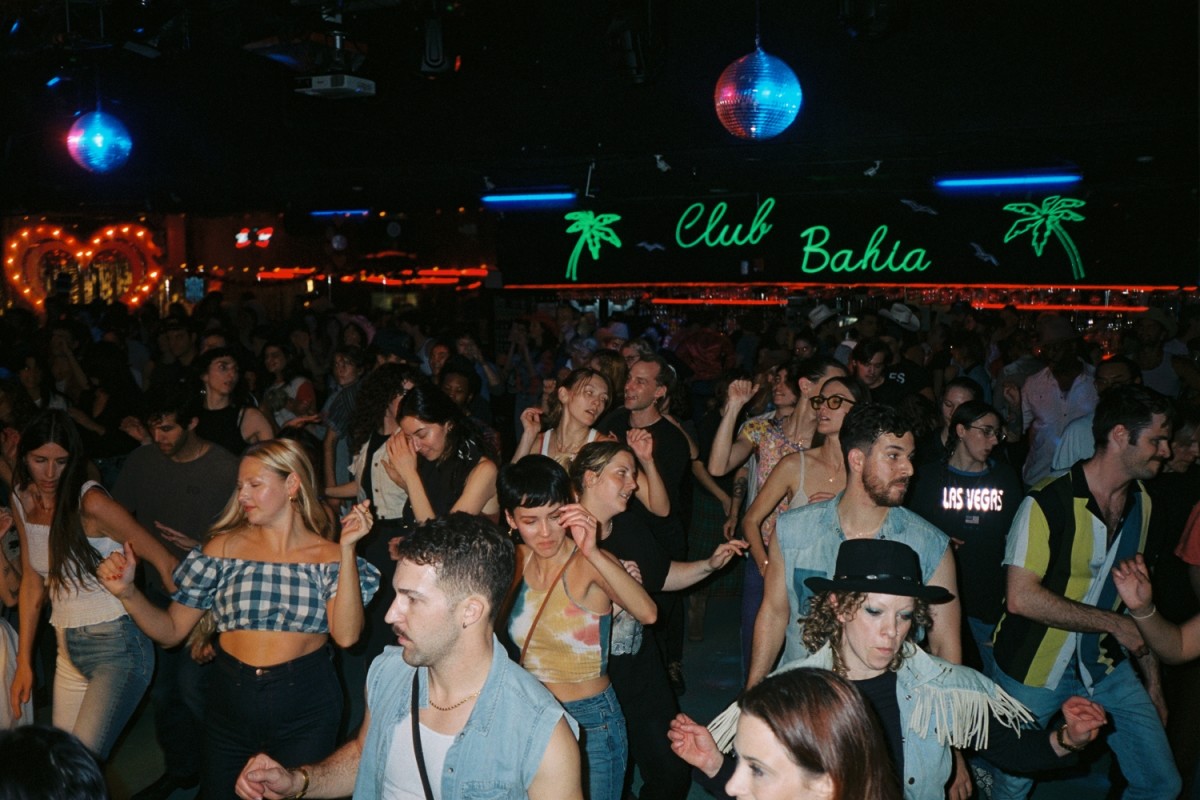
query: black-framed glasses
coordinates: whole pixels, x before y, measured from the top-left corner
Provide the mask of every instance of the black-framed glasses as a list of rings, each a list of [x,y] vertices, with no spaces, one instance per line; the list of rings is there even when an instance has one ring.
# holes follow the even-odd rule
[[[830,410],[838,410],[844,403],[855,404],[855,400],[839,395],[825,396],[821,395],[817,395],[809,399],[813,410],[819,410],[823,405],[827,405]]]
[[[995,436],[999,442],[1004,442],[1007,437],[1005,429],[1001,427],[985,426],[978,426],[970,425],[969,428],[979,431],[989,438]]]

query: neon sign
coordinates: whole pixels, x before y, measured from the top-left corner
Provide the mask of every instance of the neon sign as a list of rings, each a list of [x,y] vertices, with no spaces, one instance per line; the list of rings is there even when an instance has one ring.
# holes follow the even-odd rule
[[[253,245],[259,248],[264,248],[268,247],[273,233],[273,227],[266,227],[262,228],[243,228],[235,234],[235,247],[239,249],[247,248]]]
[[[588,248],[593,260],[598,260],[602,246],[606,241],[618,249],[622,245],[621,240],[610,226],[622,218],[617,214],[594,214],[590,211],[573,211],[564,215],[564,219],[573,223],[566,229],[566,233],[578,233],[579,237],[569,259],[566,274],[566,279],[577,280],[577,264],[585,244]]]
[[[676,226],[676,241],[679,246],[686,249],[702,244],[711,247],[721,247],[755,245],[772,229],[772,225],[766,221],[775,204],[774,198],[768,198],[760,204],[747,231],[743,235],[741,224],[736,225],[731,231],[728,224],[721,224],[727,208],[726,202],[718,202],[709,214],[702,232],[694,238],[685,241],[685,233],[692,233],[704,215],[705,205],[701,202],[694,203],[683,212]]]
[[[969,511],[988,512],[993,511],[998,512],[1003,510],[1004,489],[970,488],[949,486],[943,488],[942,508],[948,511],[952,510],[959,511],[965,509]]]
[[[852,249],[838,250],[831,254],[824,246],[831,236],[828,227],[818,225],[807,228],[799,235],[807,241],[803,249],[802,271],[810,274],[820,272],[828,268],[832,272],[874,271],[909,272],[923,272],[933,264],[926,259],[926,251],[918,247],[906,253],[899,264],[894,263],[901,244],[899,240],[894,243],[882,263],[878,260],[881,254],[880,245],[886,237],[888,229],[886,225],[879,225],[870,238],[861,258],[855,262]]]
[[[1066,251],[1071,265],[1073,278],[1078,281],[1085,276],[1080,254],[1072,239],[1061,226],[1064,221],[1084,221],[1085,217],[1071,209],[1084,207],[1086,201],[1054,195],[1045,198],[1040,207],[1032,203],[1013,203],[1003,206],[1004,210],[1024,215],[1011,226],[1004,238],[1005,243],[1026,233],[1030,234],[1035,254],[1040,258],[1051,232],[1055,235]]]

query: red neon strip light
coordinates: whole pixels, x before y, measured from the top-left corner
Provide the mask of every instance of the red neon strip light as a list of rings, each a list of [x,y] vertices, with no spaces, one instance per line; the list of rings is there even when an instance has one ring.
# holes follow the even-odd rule
[[[1196,288],[1176,285],[1109,285],[1095,284],[1079,285],[1057,284],[1015,284],[1003,283],[969,284],[913,283],[900,284],[882,283],[851,283],[847,284],[766,282],[730,283],[698,282],[659,282],[655,283],[616,283],[612,284],[590,283],[512,284],[503,287],[510,290],[597,290],[652,288],[704,288],[719,289],[765,287],[790,290],[799,289],[835,288],[839,289],[876,288],[896,290],[911,289],[943,289],[983,290],[992,289],[1023,290],[1061,290],[1160,291],[1192,290]]]
[[[787,299],[772,300],[752,299],[740,300],[703,298],[691,299],[669,298],[656,298],[649,301],[655,305],[700,305],[723,306],[783,306],[787,304]]]
[[[1149,306],[1111,305],[1070,304],[1053,304],[1047,303],[1021,304],[1012,304],[1017,310],[1026,311],[1091,311],[1101,313],[1141,313],[1148,310]],[[983,309],[1000,309],[1005,308],[1006,304],[996,303],[976,303],[973,307]]]

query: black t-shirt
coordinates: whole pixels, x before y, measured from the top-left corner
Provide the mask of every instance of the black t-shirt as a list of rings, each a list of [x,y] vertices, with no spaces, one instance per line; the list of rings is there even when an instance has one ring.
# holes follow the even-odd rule
[[[903,736],[897,694],[897,673],[887,670],[877,677],[853,682],[875,714],[887,743],[891,760],[897,776],[904,775]]]
[[[658,421],[645,428],[653,437],[653,459],[671,499],[671,514],[682,513],[681,495],[684,478],[688,475],[690,464],[690,449],[686,438],[676,426],[665,418],[660,417]],[[619,409],[604,418],[599,428],[601,432],[614,434],[620,442],[624,442],[626,434],[631,428],[628,409]]]
[[[1023,495],[1022,483],[1010,465],[991,461],[987,470],[977,473],[964,473],[941,461],[920,465],[908,499],[908,507],[960,543],[954,549],[958,575],[958,590],[965,615],[991,623],[999,621],[1005,590],[1003,562],[1007,534]]]
[[[886,380],[898,386],[902,392],[901,397],[916,393],[926,388],[932,388],[932,381],[930,372],[924,367],[908,359],[901,359],[898,363],[888,367],[886,373]]]
[[[910,393],[905,387],[889,378],[885,379],[878,387],[870,389],[870,400],[875,403],[880,403],[897,409],[905,396]]]
[[[660,544],[647,519],[655,519],[635,497],[627,510],[612,519],[612,532],[600,542],[601,548],[622,560],[636,562],[642,575],[642,586],[649,593],[661,592],[670,568],[671,559]]]

